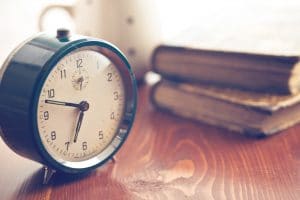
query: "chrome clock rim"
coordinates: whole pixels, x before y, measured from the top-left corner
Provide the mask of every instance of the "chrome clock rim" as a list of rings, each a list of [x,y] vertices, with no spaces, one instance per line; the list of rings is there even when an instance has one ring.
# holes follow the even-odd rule
[[[33,100],[32,107],[33,125],[33,129],[35,140],[41,155],[44,159],[46,165],[58,170],[70,173],[78,173],[87,171],[90,169],[95,168],[103,164],[113,156],[123,144],[127,137],[132,125],[136,108],[136,92],[135,79],[130,69],[130,65],[125,57],[116,47],[105,41],[90,39],[87,38],[82,40],[76,40],[66,45],[52,56],[45,65],[45,69],[43,69],[35,90],[36,92]],[[118,69],[122,75],[125,91],[125,105],[123,113],[123,117],[112,141],[104,150],[97,155],[89,159],[81,161],[67,161],[50,155],[43,145],[37,127],[37,108],[39,95],[43,84],[46,78],[52,69],[63,57],[72,52],[84,50],[86,49],[96,51],[110,59]]]

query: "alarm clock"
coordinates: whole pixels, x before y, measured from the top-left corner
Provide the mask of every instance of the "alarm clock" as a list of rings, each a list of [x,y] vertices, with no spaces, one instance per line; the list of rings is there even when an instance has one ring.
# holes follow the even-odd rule
[[[78,35],[70,35],[69,30],[59,29],[56,36],[43,33],[33,37],[24,42],[11,53],[2,67],[0,75],[0,114],[1,136],[7,145],[18,154],[22,156],[45,165],[45,175],[44,180],[46,183],[55,171],[72,174],[84,173],[96,168],[112,158],[126,139],[133,123],[136,110],[137,95],[135,79],[127,59],[118,48],[106,41]]]

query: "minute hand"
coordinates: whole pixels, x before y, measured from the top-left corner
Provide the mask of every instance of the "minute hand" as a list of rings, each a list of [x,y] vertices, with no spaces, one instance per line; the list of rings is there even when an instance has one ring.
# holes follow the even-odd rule
[[[81,105],[79,104],[74,103],[66,102],[51,100],[45,100],[45,103],[50,104],[65,106],[80,108],[81,108]]]
[[[84,115],[84,111],[80,111],[79,117],[77,123],[76,127],[75,134],[73,142],[76,143],[77,142],[78,134],[80,130],[82,122]]]

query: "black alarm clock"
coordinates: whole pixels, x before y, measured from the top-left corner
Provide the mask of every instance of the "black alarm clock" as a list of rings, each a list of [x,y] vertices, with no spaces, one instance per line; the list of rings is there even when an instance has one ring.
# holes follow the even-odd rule
[[[105,163],[116,153],[126,139],[132,125],[136,109],[136,97],[137,93],[135,79],[127,60],[121,51],[113,45],[105,41],[77,35],[71,36],[68,30],[60,29],[55,36],[43,33],[27,40],[13,51],[9,56],[2,67],[0,74],[0,115],[1,135],[6,144],[19,155],[38,162],[46,166],[45,183],[49,180],[54,171],[59,171],[66,173],[76,174],[89,171]]]

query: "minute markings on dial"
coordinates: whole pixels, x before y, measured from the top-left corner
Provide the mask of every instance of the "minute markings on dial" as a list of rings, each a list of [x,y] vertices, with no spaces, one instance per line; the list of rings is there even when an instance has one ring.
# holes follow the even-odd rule
[[[40,97],[39,116],[39,125],[40,133],[43,134],[43,141],[47,150],[55,158],[59,158],[69,161],[79,161],[91,158],[102,152],[112,140],[118,127],[118,123],[123,112],[124,104],[124,96],[126,96],[123,90],[123,82],[119,71],[114,64],[102,57],[95,54],[96,60],[87,58],[95,58],[93,53],[84,55],[80,52],[79,57],[76,53],[60,63],[59,68],[53,70],[44,83]],[[85,112],[78,136],[77,142],[74,144],[74,137],[76,132],[76,128],[81,110],[79,104],[83,99],[88,100],[92,107],[86,114]],[[54,130],[58,131],[56,140],[51,140],[50,133]],[[94,118],[99,119],[101,123],[90,120]],[[70,142],[67,152],[65,142]],[[82,63],[78,60],[78,68],[75,61],[82,58]],[[105,135],[98,134],[101,129]],[[48,95],[48,90],[52,90],[50,95]],[[44,136],[49,133],[47,140]],[[52,89],[56,90],[54,96]],[[47,119],[49,114],[49,120],[44,120]],[[97,71],[97,63],[99,68]],[[111,112],[114,112],[111,117]],[[110,117],[114,118],[112,121]]]

